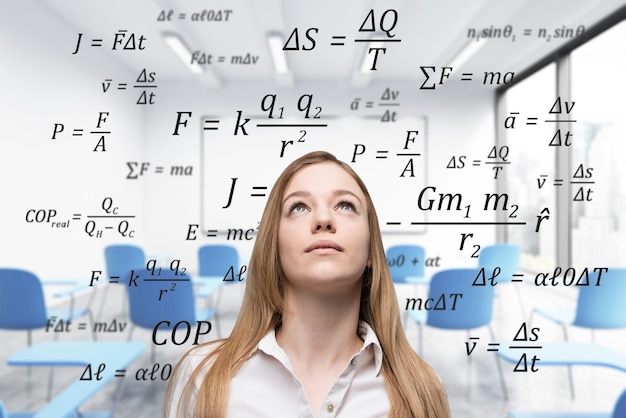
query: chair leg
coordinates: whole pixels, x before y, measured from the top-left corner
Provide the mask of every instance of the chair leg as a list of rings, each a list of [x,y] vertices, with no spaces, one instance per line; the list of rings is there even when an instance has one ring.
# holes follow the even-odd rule
[[[570,396],[572,400],[575,400],[575,395],[573,377],[573,373],[572,366],[568,364],[567,368],[568,374],[568,379],[570,392]],[[568,343],[568,339],[567,328],[565,324],[561,324],[562,329],[564,337],[564,341]]]
[[[405,309],[404,313],[402,317],[402,327],[405,332],[406,330],[406,325],[408,321],[408,310]]]
[[[90,324],[91,322],[91,329],[92,337],[93,341],[97,341],[97,338],[95,328],[95,324],[93,315],[91,311],[91,309],[87,309],[87,314],[89,318]]]
[[[101,320],[104,307],[105,303],[106,303],[109,289],[111,285],[110,283],[106,284],[105,284],[102,297],[101,298],[101,302],[99,308],[97,316],[96,314],[96,318],[99,322]]]
[[[215,312],[214,316],[215,320],[214,321],[217,333],[217,339],[221,338],[221,332],[218,307],[219,303],[219,298],[220,300],[222,290],[224,286],[220,286],[212,297],[206,297],[207,301],[205,309],[210,309],[211,305],[211,299],[213,299],[213,308]]]
[[[500,360],[497,355],[494,354],[495,359],[497,368],[498,368],[498,372],[500,380],[502,390],[504,399],[508,401],[508,394],[503,374],[502,367],[500,361]]]
[[[564,341],[566,341],[567,343],[568,339],[567,328],[564,324],[561,324],[562,329],[564,337]]]
[[[50,402],[52,397],[52,390],[54,374],[54,367],[50,367],[49,370],[48,382],[47,393],[47,397],[46,395],[47,402]]]
[[[406,329],[408,322],[408,317],[409,313],[408,308],[407,310],[405,305],[404,314],[403,325],[403,329],[407,330]],[[413,288],[413,295],[416,300],[419,296],[419,284],[418,286],[417,284],[412,286]]]
[[[220,286],[212,295],[204,297],[206,300],[204,308],[208,313],[210,309],[214,309],[214,315],[206,317],[201,319],[206,320],[210,320],[211,331],[213,328],[214,322],[217,323],[218,319],[218,312],[216,302],[217,297],[215,296],[222,290],[220,289],[224,286]],[[214,317],[215,321],[211,321]],[[219,330],[219,326],[218,327]]]
[[[46,398],[49,403],[52,397],[52,390],[54,375],[54,367],[51,366],[49,369],[48,383],[47,392],[47,396]],[[58,333],[55,333],[52,339],[56,342],[58,339]]]
[[[213,305],[216,313],[218,312],[219,306],[221,300],[224,287],[225,286],[220,286],[215,293],[214,298]]]
[[[570,391],[570,395],[572,400],[575,400],[574,384],[573,379],[573,374],[572,367],[568,365],[568,378]]]
[[[113,403],[110,411],[111,413],[111,417],[115,417],[115,410],[117,406],[121,400],[124,390],[125,386],[125,383],[127,379],[124,378],[120,380],[120,381],[114,397]]]
[[[495,359],[498,372],[504,399],[508,401],[508,392],[506,386],[502,369],[502,366],[499,359],[497,355],[493,354],[495,355]],[[488,328],[492,341],[495,341],[495,336],[493,330],[489,324]]]
[[[467,382],[466,399],[470,401],[471,395],[471,389],[472,383],[471,379],[472,365],[471,356],[467,355]],[[470,330],[466,330],[466,338],[469,339]]]
[[[522,316],[525,316],[526,311],[525,308],[521,294],[520,287],[518,286],[515,287],[515,292],[517,297],[518,303],[519,304]]]
[[[27,331],[27,345],[29,348],[32,344],[32,332],[29,328]],[[29,366],[27,368],[27,377],[29,382],[29,384],[32,377],[32,368],[33,367]]]
[[[94,302],[97,293],[98,287],[96,286],[92,291],[86,304],[86,311],[88,316],[91,323],[91,327],[92,337],[93,341],[97,341],[97,338],[95,330],[95,325],[93,312],[91,308]]]

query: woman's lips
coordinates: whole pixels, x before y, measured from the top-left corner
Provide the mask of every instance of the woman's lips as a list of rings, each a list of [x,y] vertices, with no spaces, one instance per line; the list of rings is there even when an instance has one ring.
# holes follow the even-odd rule
[[[323,253],[331,253],[339,251],[342,251],[342,248],[335,242],[331,240],[318,240],[313,243],[308,247],[306,248],[305,252],[310,253],[308,252]]]

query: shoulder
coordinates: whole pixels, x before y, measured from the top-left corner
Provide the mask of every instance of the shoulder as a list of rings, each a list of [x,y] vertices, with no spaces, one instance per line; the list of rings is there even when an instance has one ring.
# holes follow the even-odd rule
[[[183,413],[180,409],[181,404],[186,406],[182,410],[191,411],[190,406],[193,402],[204,377],[210,368],[213,361],[211,354],[221,345],[222,341],[213,341],[190,349],[178,362],[169,382],[168,393],[165,403],[166,417],[172,417],[187,416],[189,413]],[[204,369],[197,372],[194,378],[194,373],[198,367]],[[182,400],[187,399],[191,401],[190,404]],[[209,359],[206,363],[204,359]]]

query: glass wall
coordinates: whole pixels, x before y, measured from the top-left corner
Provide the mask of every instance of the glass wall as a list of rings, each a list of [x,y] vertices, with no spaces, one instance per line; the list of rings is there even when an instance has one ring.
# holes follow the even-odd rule
[[[514,225],[507,226],[506,235],[507,241],[520,247],[522,255],[520,268],[530,272],[549,271],[557,265],[556,247],[571,248],[570,265],[577,268],[592,267],[626,267],[626,164],[622,161],[626,152],[626,22],[622,21],[582,44],[566,52],[567,58],[557,64],[569,68],[557,67],[556,61],[542,68],[504,92],[505,112],[499,117],[505,133],[504,143],[510,147],[511,171],[507,178],[506,190],[521,202],[525,202],[524,209],[520,206],[520,220],[528,222],[524,228]],[[534,232],[538,216],[545,207],[554,215],[557,210],[557,188],[569,188],[569,202],[558,202],[559,211],[569,207],[571,218],[571,235],[557,236],[555,222],[543,222],[539,233]],[[549,144],[559,144],[569,152],[570,173],[556,177],[556,147]],[[560,126],[547,120],[555,120],[557,115],[549,112],[560,109],[560,118],[571,120],[569,124]],[[569,83],[557,83],[558,74],[569,74]],[[516,118],[515,126],[511,127],[512,116]]]
[[[571,206],[572,220],[572,266],[577,267],[606,266],[611,267],[626,266],[626,165],[623,161],[626,155],[626,22],[621,22],[571,52],[571,97],[575,103],[571,165],[573,173],[571,188],[572,196]]]

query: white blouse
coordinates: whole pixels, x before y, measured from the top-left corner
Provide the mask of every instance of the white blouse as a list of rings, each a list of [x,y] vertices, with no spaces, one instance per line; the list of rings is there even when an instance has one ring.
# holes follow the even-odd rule
[[[371,418],[388,417],[389,402],[381,369],[383,353],[377,337],[371,327],[362,321],[359,325],[360,334],[364,342],[362,348],[353,355],[343,371],[329,391],[319,411],[312,411],[302,384],[295,374],[289,358],[276,341],[274,329],[261,340],[251,356],[231,380],[227,412],[228,418],[293,418],[297,417],[304,418]],[[177,412],[178,404],[183,388],[195,368],[210,352],[214,346],[206,345],[192,350],[180,365],[176,380],[173,384],[173,400],[166,416],[170,418],[181,417]],[[194,389],[196,393],[204,376],[202,373],[195,382]],[[191,416],[193,411],[186,411],[184,416]]]

